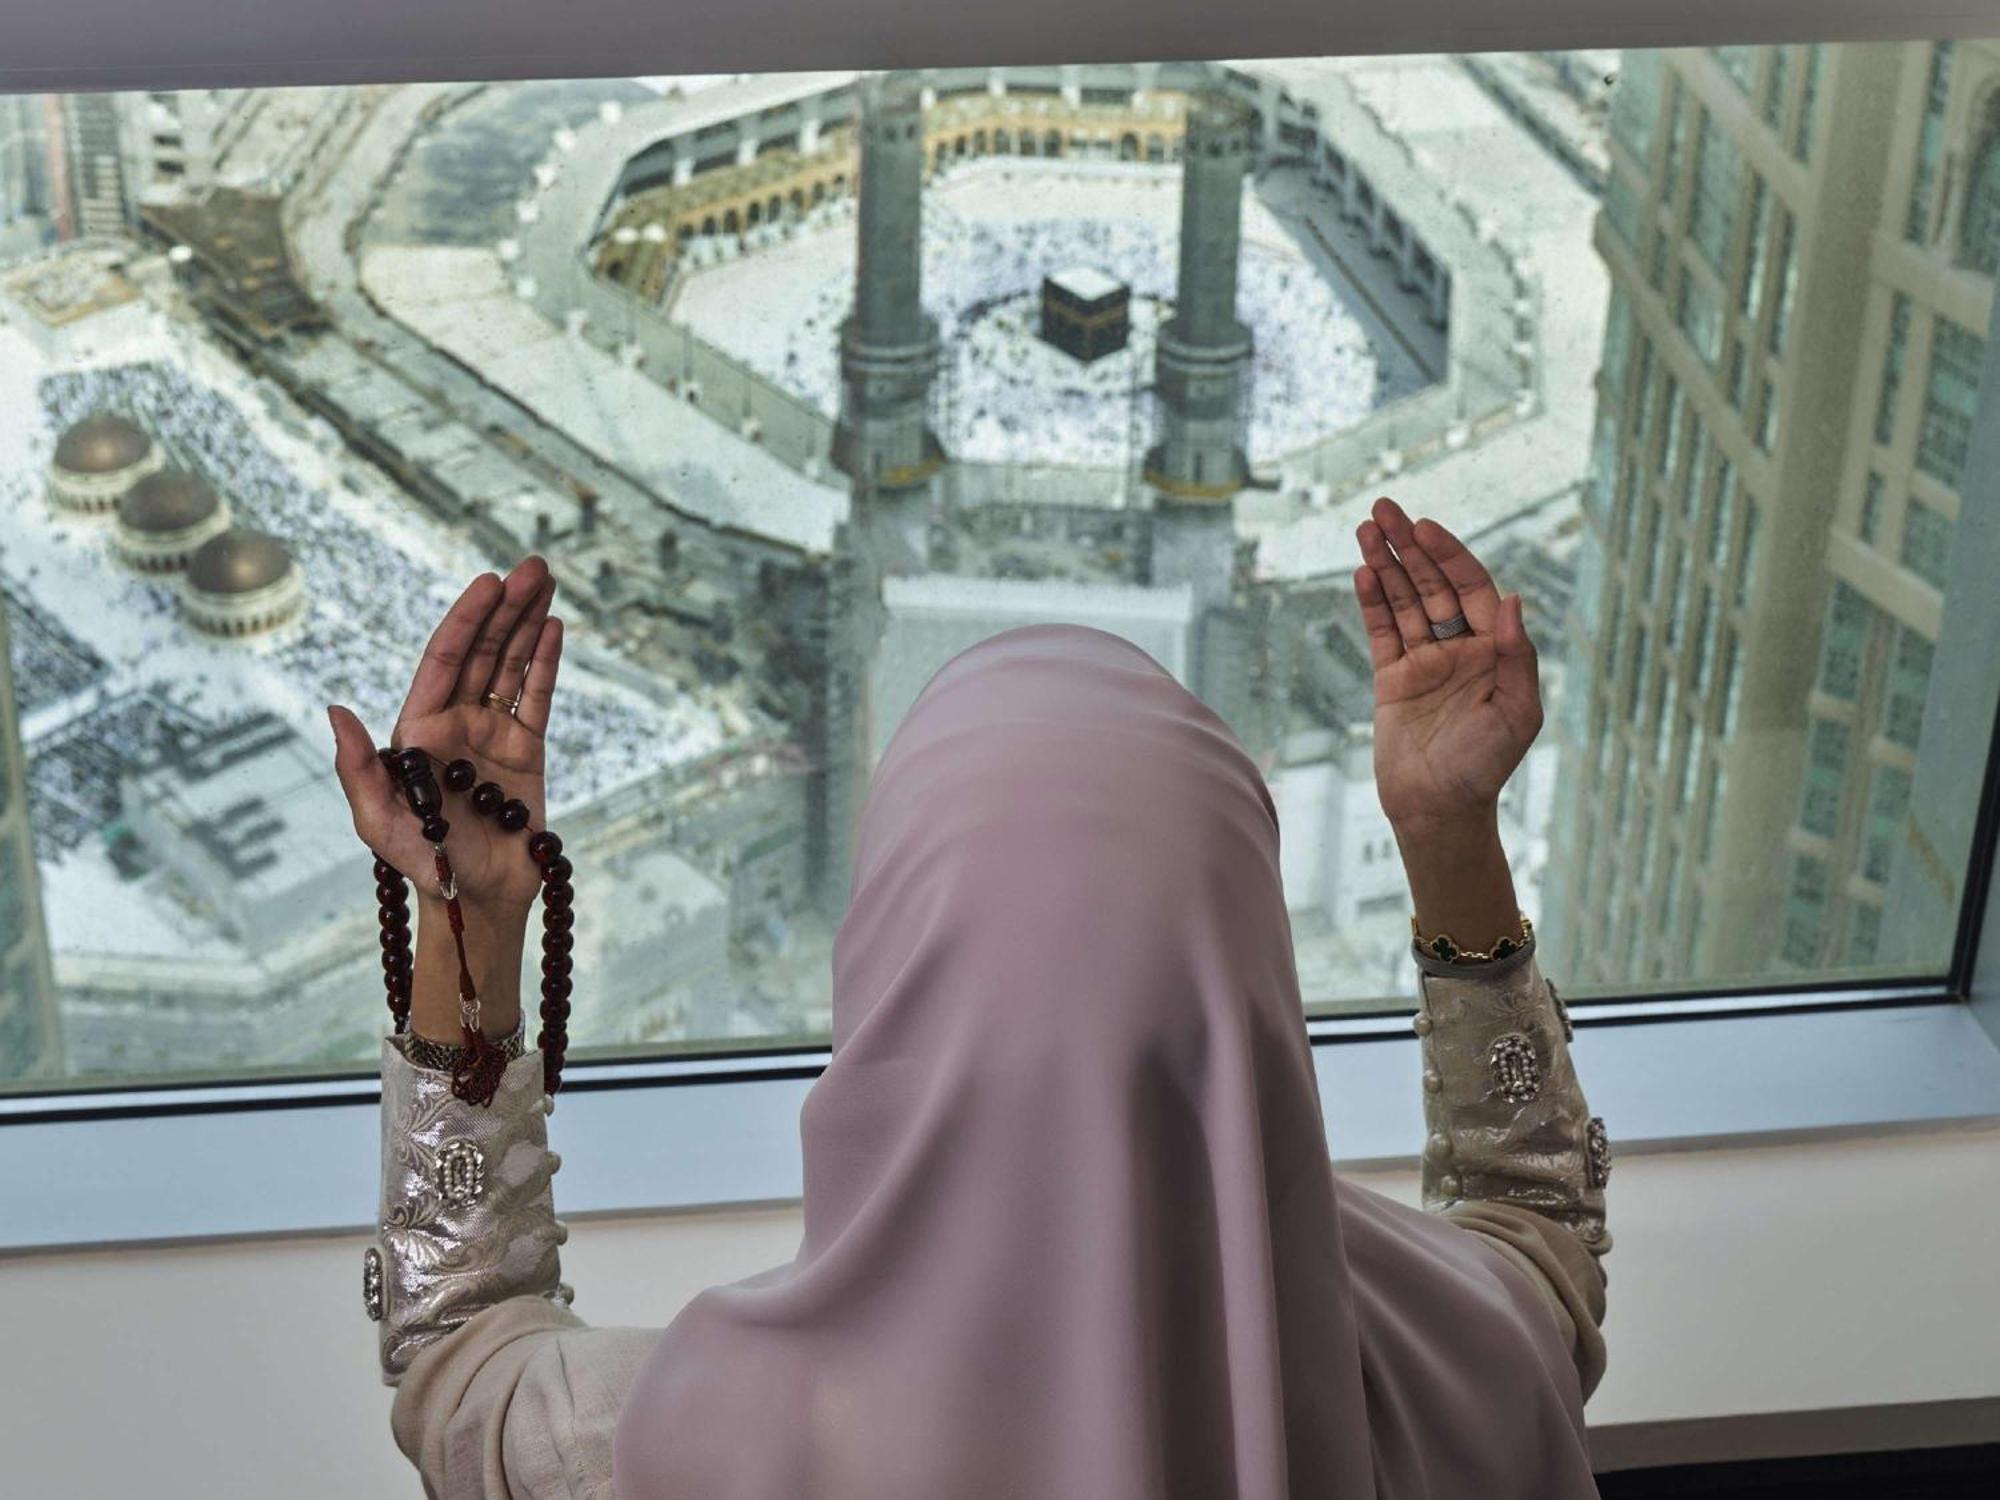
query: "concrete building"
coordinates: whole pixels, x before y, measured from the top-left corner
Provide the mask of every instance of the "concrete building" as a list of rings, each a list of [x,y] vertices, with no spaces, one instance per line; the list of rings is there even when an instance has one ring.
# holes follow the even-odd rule
[[[158,765],[121,780],[121,820],[198,900],[216,926],[252,952],[280,952],[314,929],[353,917],[355,893],[372,887],[373,854],[354,838],[350,813],[340,788],[326,776],[325,756],[275,715],[260,712],[166,755]]]
[[[40,875],[32,843],[26,782],[26,759],[22,743],[12,669],[5,594],[0,592],[0,1079],[58,1075],[63,1071],[62,1036],[47,931],[42,908]]]
[[[1682,49],[1626,54],[1611,116],[1611,171],[1594,239],[1612,279],[1584,547],[1569,629],[1570,674],[1560,729],[1570,815],[1558,819],[1545,932],[1557,966],[1581,983],[1744,976],[1873,960],[1925,702],[1949,544],[2000,250],[1992,85],[2000,58],[1982,43]]]
[[[72,93],[59,95],[62,123],[61,156],[64,203],[57,219],[60,238],[127,234],[134,221],[134,207],[140,183],[139,165],[132,151],[123,100],[130,96],[111,93]]]

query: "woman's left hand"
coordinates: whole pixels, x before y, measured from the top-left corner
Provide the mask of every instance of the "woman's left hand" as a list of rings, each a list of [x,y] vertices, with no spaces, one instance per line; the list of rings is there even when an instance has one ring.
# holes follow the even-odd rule
[[[1383,497],[1356,531],[1365,564],[1353,574],[1375,671],[1375,771],[1383,809],[1399,834],[1419,834],[1492,818],[1502,789],[1544,723],[1535,651],[1525,632],[1519,594],[1503,598],[1482,563],[1450,532],[1430,518],[1413,522],[1397,502]],[[1430,627],[1462,614],[1471,629],[1444,641],[1433,637]]]

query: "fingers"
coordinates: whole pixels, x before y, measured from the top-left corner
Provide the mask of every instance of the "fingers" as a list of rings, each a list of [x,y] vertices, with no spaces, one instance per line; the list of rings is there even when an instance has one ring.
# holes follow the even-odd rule
[[[452,704],[481,705],[493,681],[503,646],[514,626],[541,589],[548,567],[540,557],[532,554],[517,564],[504,581],[500,594],[479,626],[461,667],[449,698]]]
[[[527,672],[516,719],[539,735],[546,734],[562,647],[563,623],[560,617],[550,616],[542,623]]]
[[[1497,605],[1493,635],[1496,653],[1496,693],[1508,701],[1510,707],[1533,723],[1531,732],[1539,732],[1542,711],[1538,669],[1538,655],[1526,632],[1522,615],[1522,597],[1516,593]]]
[[[505,588],[498,576],[488,571],[472,580],[444,616],[428,642],[397,720],[398,724],[441,711],[452,701],[454,690],[480,628]]]
[[[1367,635],[1372,666],[1378,671],[1405,655],[1403,639],[1378,577],[1372,568],[1364,566],[1355,570],[1353,581]]]
[[[382,765],[365,728],[353,713],[341,705],[327,706],[335,743],[334,770],[351,807],[356,833],[369,842],[381,828],[381,813],[392,804],[393,788],[387,771]]]
[[[1499,592],[1487,570],[1473,553],[1449,530],[1433,519],[1426,518],[1416,522],[1412,531],[1417,541],[1449,582],[1468,621],[1477,632],[1491,632],[1501,604]]]
[[[1391,551],[1382,529],[1374,520],[1363,521],[1356,531],[1364,560],[1377,577],[1393,617],[1400,640],[1406,650],[1435,642],[1420,597],[1406,572]]]
[[[485,689],[511,699],[518,698],[522,691],[524,677],[550,607],[557,583],[552,573],[545,577],[540,587],[514,624],[501,648],[493,674]]]
[[[1392,499],[1383,497],[1374,504],[1372,515],[1389,541],[1420,599],[1427,622],[1442,624],[1461,614],[1460,600],[1451,582],[1417,537],[1410,518],[1400,505]]]

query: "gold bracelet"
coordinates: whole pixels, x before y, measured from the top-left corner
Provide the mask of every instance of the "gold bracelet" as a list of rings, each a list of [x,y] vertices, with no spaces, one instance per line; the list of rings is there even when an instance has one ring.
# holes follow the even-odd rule
[[[1413,939],[1420,949],[1445,962],[1471,964],[1496,961],[1511,955],[1527,945],[1533,938],[1532,924],[1525,913],[1518,913],[1520,932],[1518,937],[1504,935],[1495,940],[1489,951],[1469,951],[1443,932],[1427,939],[1422,935],[1416,916],[1411,917]]]

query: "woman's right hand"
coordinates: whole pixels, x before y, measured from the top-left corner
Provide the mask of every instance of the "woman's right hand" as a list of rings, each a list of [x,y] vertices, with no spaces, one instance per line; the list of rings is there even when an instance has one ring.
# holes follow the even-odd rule
[[[479,781],[494,781],[529,807],[529,828],[546,827],[545,737],[562,645],[562,621],[548,613],[556,585],[545,560],[531,553],[502,580],[489,571],[472,580],[430,637],[389,742],[392,749],[420,747],[430,754],[441,785],[444,766],[461,757],[476,765]],[[328,705],[336,745],[335,769],[350,805],[355,832],[375,854],[406,875],[424,903],[442,902],[431,848],[360,719],[342,705]],[[446,793],[447,848],[462,907],[485,914],[526,918],[540,889],[539,866],[524,852],[523,837],[474,812],[468,796]],[[519,702],[517,714],[484,702],[487,691]]]
[[[1392,825],[1406,834],[1491,819],[1502,789],[1538,734],[1543,721],[1536,652],[1525,631],[1519,594],[1503,598],[1484,566],[1463,543],[1432,519],[1413,522],[1397,502],[1383,497],[1356,531],[1365,565],[1353,576],[1375,671],[1375,766],[1381,803]],[[1430,627],[1461,615],[1469,628],[1448,640],[1435,639]]]

